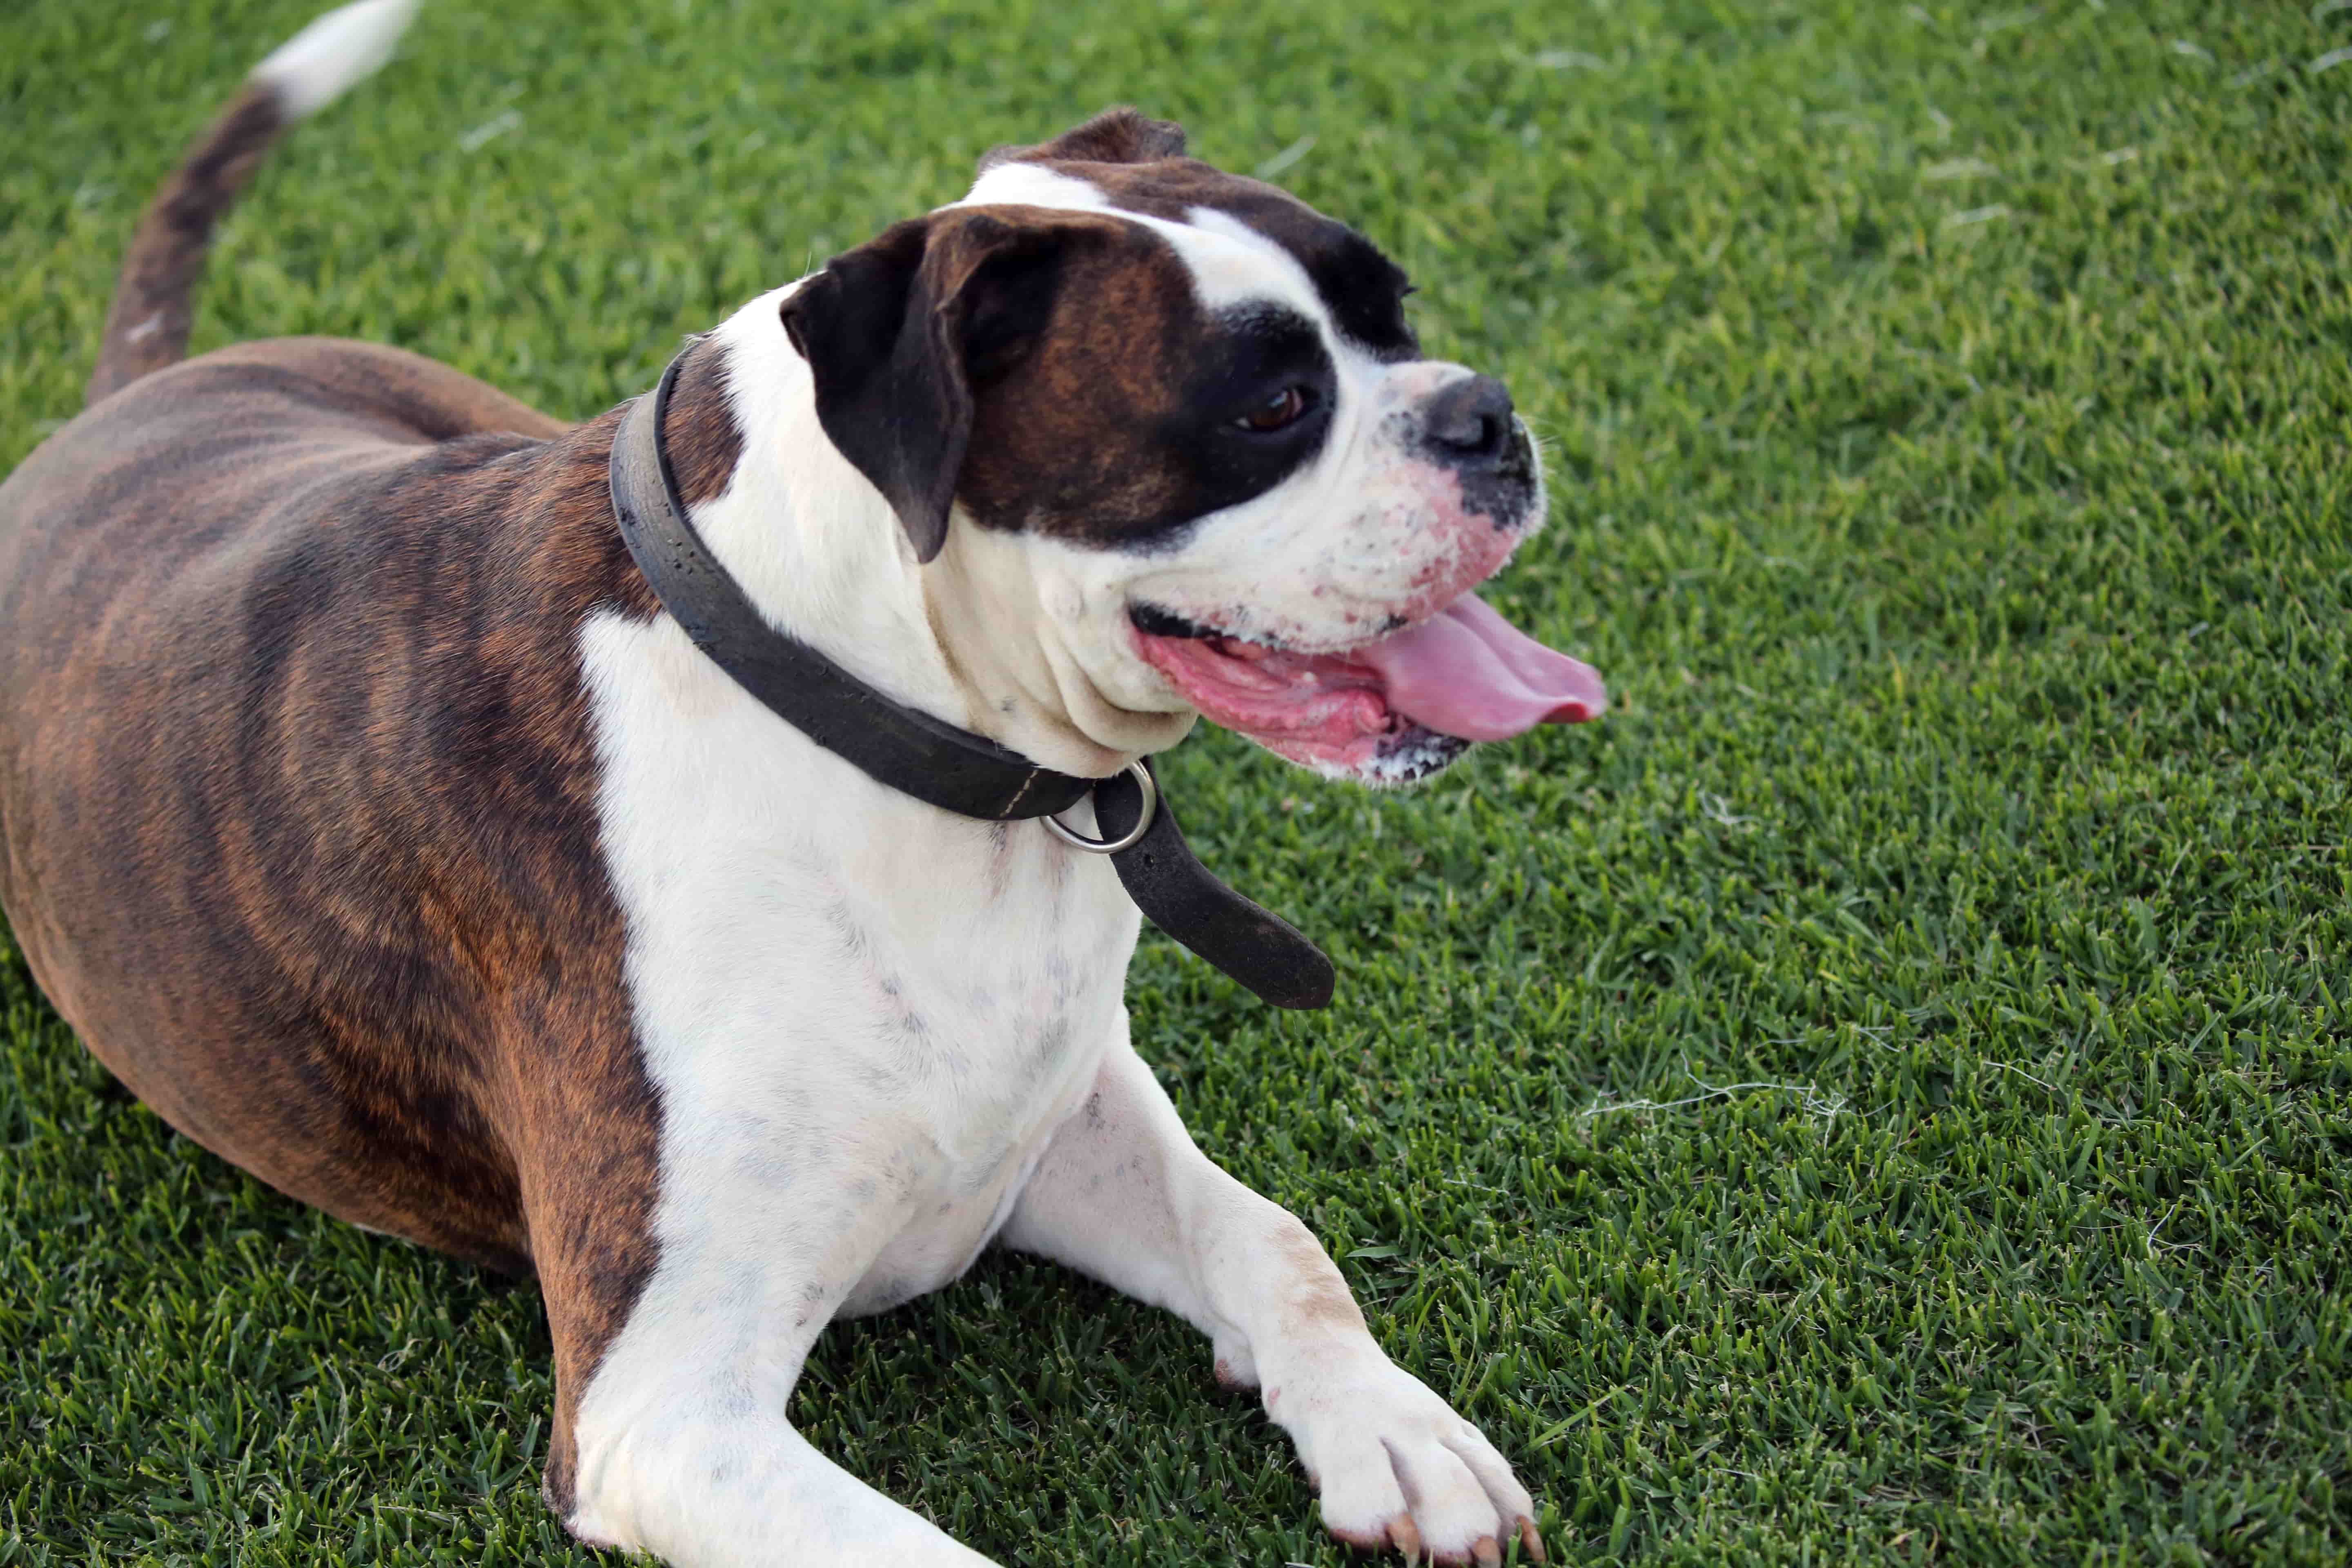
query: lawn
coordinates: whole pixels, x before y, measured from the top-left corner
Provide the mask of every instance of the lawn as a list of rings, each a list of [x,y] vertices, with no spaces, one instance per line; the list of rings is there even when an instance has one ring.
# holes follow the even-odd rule
[[[1131,987],[1138,1038],[1210,1153],[1305,1216],[1340,1259],[1386,1348],[1486,1426],[1544,1501],[1556,1558],[1577,1563],[2343,1563],[2352,1550],[2352,5],[1822,0],[1291,0],[1287,5],[433,0],[398,61],[289,142],[221,237],[195,346],[301,331],[376,337],[443,358],[556,412],[583,416],[647,386],[679,336],[901,216],[960,195],[976,155],[1126,100],[1187,122],[1203,156],[1275,177],[1380,239],[1412,271],[1430,350],[1503,374],[1549,447],[1553,517],[1493,593],[1524,625],[1601,666],[1620,703],[1605,721],[1493,748],[1418,794],[1376,796],[1321,783],[1214,733],[1182,747],[1165,773],[1203,858],[1326,942],[1342,973],[1331,1013],[1282,1016],[1154,937]],[[83,1055],[0,941],[0,1564],[584,1563],[536,1497],[551,1384],[536,1295],[300,1209],[170,1133]],[[1246,1399],[1218,1393],[1192,1331],[1043,1264],[992,1257],[956,1288],[824,1339],[791,1414],[828,1453],[1008,1564],[1339,1564],[1284,1441]],[[0,469],[73,414],[131,217],[182,144],[312,0],[16,0],[0,18]]]

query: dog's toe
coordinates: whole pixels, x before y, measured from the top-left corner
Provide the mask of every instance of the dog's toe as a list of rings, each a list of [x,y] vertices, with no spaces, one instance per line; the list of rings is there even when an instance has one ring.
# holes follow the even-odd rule
[[[1389,1365],[1310,1394],[1295,1383],[1286,1384],[1282,1411],[1319,1487],[1324,1524],[1336,1538],[1362,1550],[1394,1549],[1412,1560],[1458,1568],[1503,1563],[1507,1542],[1517,1540],[1528,1563],[1544,1561],[1531,1500],[1491,1445],[1417,1380]]]

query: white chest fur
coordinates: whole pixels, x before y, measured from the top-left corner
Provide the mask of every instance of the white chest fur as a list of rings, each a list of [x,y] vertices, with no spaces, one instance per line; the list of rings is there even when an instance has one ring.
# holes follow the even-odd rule
[[[648,625],[603,614],[583,627],[583,648],[599,736],[604,849],[628,925],[627,973],[648,1073],[663,1098],[659,1265],[636,1317],[723,1313],[708,1326],[740,1352],[749,1334],[780,1351],[840,1312],[878,1310],[954,1279],[992,1235],[1056,1124],[1075,1108],[1125,1023],[1120,987],[1140,920],[1107,863],[1068,851],[1034,822],[997,826],[955,817],[885,788],[792,730],[700,657],[667,618]]]

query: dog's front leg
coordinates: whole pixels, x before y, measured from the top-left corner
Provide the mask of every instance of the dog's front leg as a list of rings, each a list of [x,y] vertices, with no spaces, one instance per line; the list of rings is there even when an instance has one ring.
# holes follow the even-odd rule
[[[599,1473],[599,1492],[565,1522],[585,1542],[646,1551],[677,1568],[994,1568],[991,1562],[835,1466],[779,1415],[745,1410],[736,1391],[684,1384],[663,1392],[681,1408],[673,1413],[650,1408],[623,1441],[600,1458],[635,1471],[625,1479]],[[626,1496],[622,1511],[598,1511]]]
[[[594,1215],[535,1215],[534,1232],[549,1238],[541,1267],[558,1369],[558,1418],[546,1491],[569,1530],[589,1543],[649,1552],[677,1568],[992,1568],[989,1561],[834,1464],[790,1425],[785,1410],[809,1350],[847,1289],[870,1265],[889,1214],[863,1192],[866,1167],[776,1183],[776,1158],[720,1130],[669,1158],[673,1183],[687,1185],[698,1164],[734,1173],[723,1188],[742,1201],[690,1214],[681,1204],[664,1228],[660,1263],[632,1303],[613,1298],[594,1256],[566,1258],[574,1237],[593,1237]],[[581,1376],[583,1343],[620,1310],[627,1320]],[[605,1211],[628,1195],[583,1184],[577,1189]],[[821,1131],[807,1141],[818,1148],[833,1142]]]
[[[1503,1542],[1517,1535],[1528,1561],[1543,1560],[1531,1499],[1494,1446],[1422,1383],[1391,1363],[1373,1340],[1337,1268],[1300,1220],[1243,1185],[1200,1153],[1150,1070],[1122,1040],[1107,1058],[1089,1098],[1057,1132],[1003,1232],[1007,1245],[1057,1259],[1138,1298],[1174,1310],[1212,1336],[1220,1379],[1262,1389],[1266,1413],[1290,1434],[1320,1495],[1324,1523],[1337,1537],[1361,1547],[1387,1544],[1446,1563],[1499,1563]]]

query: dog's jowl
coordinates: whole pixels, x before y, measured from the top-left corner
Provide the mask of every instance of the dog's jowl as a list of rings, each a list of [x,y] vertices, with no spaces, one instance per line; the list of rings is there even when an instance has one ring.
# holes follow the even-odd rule
[[[415,0],[366,0],[327,16],[265,62],[158,195],[132,240],[83,411],[0,488],[0,900],[42,986],[94,1053],[172,1125],[286,1192],[347,1219],[538,1279],[554,1339],[556,1405],[543,1491],[574,1533],[690,1564],[950,1564],[982,1560],[815,1453],[785,1417],[809,1346],[834,1317],[885,1310],[954,1279],[992,1243],[1045,1255],[1185,1317],[1294,1441],[1334,1534],[1455,1563],[1540,1554],[1530,1497],[1481,1433],[1387,1358],[1307,1228],[1207,1162],[1129,1043],[1121,988],[1139,916],[1112,866],[1031,819],[982,821],[896,788],[760,700],[692,638],[618,531],[607,471],[626,409],[566,426],[456,372],[392,348],[315,338],[252,342],[186,361],[191,297],[210,229],[278,135],[383,62]],[[1526,638],[1473,595],[1544,516],[1536,454],[1498,382],[1419,355],[1398,269],[1362,237],[1272,188],[1188,159],[1177,128],[1116,110],[1045,143],[990,153],[969,194],[742,306],[681,356],[656,430],[669,495],[758,619],[938,732],[1056,775],[1102,779],[1179,742],[1202,713],[1322,773],[1379,784],[1420,779],[1482,742],[1603,709],[1593,672]]]

